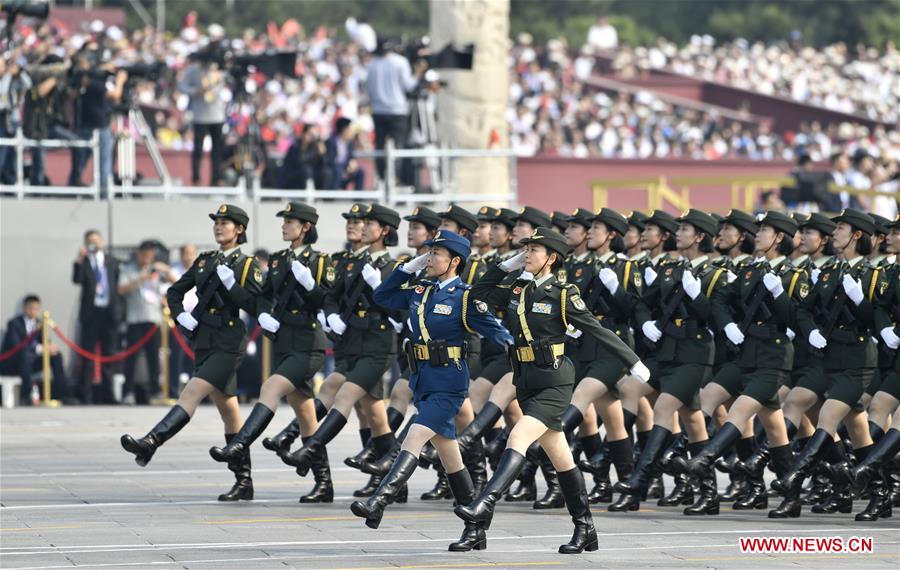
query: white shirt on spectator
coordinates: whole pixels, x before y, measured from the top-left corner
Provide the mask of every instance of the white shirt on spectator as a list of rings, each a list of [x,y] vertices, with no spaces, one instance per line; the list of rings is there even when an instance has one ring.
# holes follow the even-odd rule
[[[599,50],[606,50],[618,47],[618,37],[616,29],[608,23],[602,26],[594,25],[589,29],[587,41],[589,45]]]
[[[377,44],[377,37],[373,28],[366,22],[359,23],[355,18],[351,17],[345,21],[345,27],[351,39],[369,52],[374,52]]]

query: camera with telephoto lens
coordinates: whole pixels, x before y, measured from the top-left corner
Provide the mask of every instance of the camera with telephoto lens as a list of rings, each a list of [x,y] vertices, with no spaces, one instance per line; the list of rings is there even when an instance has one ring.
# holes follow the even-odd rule
[[[16,16],[21,15],[27,17],[32,17],[40,19],[47,19],[49,12],[49,2],[46,0],[4,0],[0,2],[0,11],[4,12],[11,16]]]
[[[475,47],[473,43],[458,48],[451,44],[446,45],[437,52],[432,48],[430,39],[427,35],[419,39],[404,43],[395,44],[397,51],[405,56],[414,67],[418,62],[424,61],[430,69],[448,69],[471,70],[473,66]],[[387,39],[385,49],[391,49],[391,41]]]

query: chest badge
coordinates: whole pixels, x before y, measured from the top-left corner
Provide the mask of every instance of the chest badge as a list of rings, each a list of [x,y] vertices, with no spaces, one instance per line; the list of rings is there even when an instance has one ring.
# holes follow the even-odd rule
[[[425,287],[421,285],[417,286],[416,286],[415,290],[416,294],[423,294],[425,290]]]
[[[349,272],[353,270],[354,264],[353,262],[349,263],[348,263],[346,267],[346,271]]]
[[[275,258],[277,259],[272,260],[271,265],[271,267],[273,270],[277,268],[279,264],[279,259]]]
[[[513,294],[517,295],[522,293],[522,287],[518,286],[513,289]]]
[[[575,277],[577,278],[581,277],[583,273],[583,269],[581,268],[577,268],[575,272]]]
[[[822,275],[821,279],[823,283],[827,283],[830,277],[830,273],[825,273],[827,274]]]
[[[801,299],[805,299],[808,296],[809,292],[809,287],[808,283],[805,283],[805,282],[800,284],[799,291],[799,295]]]
[[[440,304],[435,304],[433,311],[434,314],[445,315],[452,315],[452,308],[450,305]]]
[[[534,303],[532,307],[532,312],[534,313],[550,315],[552,312],[552,305],[545,303]]]
[[[672,272],[673,272],[673,268],[667,268],[665,272],[665,276],[667,277],[671,276]]]

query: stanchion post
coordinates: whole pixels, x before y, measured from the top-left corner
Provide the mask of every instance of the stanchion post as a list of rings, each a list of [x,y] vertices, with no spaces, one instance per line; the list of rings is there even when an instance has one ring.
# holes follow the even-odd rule
[[[262,381],[265,382],[269,377],[271,373],[271,340],[267,337],[261,334],[261,345]]]
[[[160,332],[161,336],[160,343],[160,352],[159,356],[161,360],[160,366],[161,374],[160,382],[162,389],[162,395],[164,400],[168,400],[170,396],[170,389],[169,385],[170,373],[170,334],[169,327],[170,309],[164,306],[162,311],[163,317],[160,326]]]
[[[52,399],[50,397],[50,311],[44,311],[44,317],[41,322],[41,363],[44,375],[44,405],[49,406]]]

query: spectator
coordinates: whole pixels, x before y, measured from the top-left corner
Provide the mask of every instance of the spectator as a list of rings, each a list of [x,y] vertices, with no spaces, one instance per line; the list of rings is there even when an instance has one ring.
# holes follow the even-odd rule
[[[120,302],[115,287],[119,281],[119,265],[116,259],[103,250],[103,242],[99,230],[88,230],[84,235],[83,244],[73,265],[72,281],[81,288],[78,322],[80,326],[79,345],[90,352],[99,352],[105,355],[113,355],[120,313]],[[110,366],[97,364],[81,357],[79,389],[81,402],[86,404],[97,403],[114,404]]]
[[[22,69],[20,63],[12,58],[0,57],[0,138],[10,138],[16,136],[17,129],[21,126],[22,120],[20,112],[20,105],[25,95],[32,87],[31,78],[27,71]],[[17,174],[16,152],[14,146],[0,146],[0,184],[12,185],[16,182]]]
[[[377,46],[377,37],[373,28],[367,23],[365,19],[361,17],[359,19],[348,17],[345,23],[346,30],[351,39],[368,52],[374,52]]]
[[[102,56],[98,54],[90,55],[83,53],[76,58],[76,97],[75,101],[76,131],[78,137],[84,140],[90,139],[96,130],[99,136],[99,147],[100,197],[106,198],[110,179],[112,175],[112,165],[114,141],[111,129],[113,106],[121,102],[127,75],[124,70],[116,70],[115,64],[103,64],[99,70],[93,68]],[[90,148],[75,148],[73,152],[73,162],[69,185],[82,186],[81,177],[91,155]],[[114,81],[107,81],[107,72],[116,74]]]
[[[127,346],[135,346],[154,326],[162,325],[162,314],[164,285],[174,283],[175,275],[167,264],[156,260],[157,250],[157,243],[152,241],[144,241],[139,246],[135,254],[134,260],[122,267],[118,282],[118,293],[124,299]],[[151,398],[158,398],[160,390],[160,363],[159,358],[160,336],[155,333],[142,348],[126,360],[125,367],[126,381],[123,392],[123,404],[148,404]],[[147,362],[148,378],[149,383],[146,389],[136,383],[135,370],[138,359],[142,352]]]
[[[342,117],[337,121],[334,133],[327,141],[325,163],[331,174],[331,186],[338,189],[345,189],[352,184],[354,189],[361,191],[364,187],[364,173],[353,155],[354,151],[355,137],[350,120]]]
[[[415,88],[427,65],[423,62],[417,64],[415,74],[411,71],[409,60],[394,51],[397,47],[397,41],[381,39],[375,53],[375,57],[367,67],[366,91],[371,108],[375,131],[375,145],[377,150],[383,150],[387,139],[391,138],[397,148],[404,148],[409,130],[409,112],[407,94]],[[385,159],[376,158],[376,168],[380,179],[385,180]]]
[[[42,358],[43,350],[41,330],[42,326],[41,301],[37,295],[29,294],[24,299],[22,305],[22,313],[10,319],[7,323],[0,352],[6,352],[17,346],[32,334],[34,334],[25,346],[10,358],[0,363],[0,374],[20,376],[22,382],[20,389],[20,404],[30,404],[32,391],[35,387],[42,392],[43,384],[34,380],[34,373],[42,370]],[[53,398],[68,403],[72,402],[70,395],[70,389],[59,349],[55,343],[49,342],[50,364],[52,376],[51,393]]]
[[[211,166],[210,185],[215,186],[220,184],[222,173],[222,162],[224,153],[223,126],[225,119],[225,85],[226,75],[214,61],[205,60],[192,62],[186,69],[178,89],[190,97],[189,108],[192,116],[193,132],[192,167],[192,183],[197,186],[200,182],[200,167],[206,136],[211,139]],[[205,48],[209,53],[216,53],[224,36],[224,28],[214,23],[209,28],[210,45]]]
[[[831,184],[838,187],[846,187],[850,184],[847,179],[847,175],[850,164],[849,157],[845,151],[837,151],[829,159],[831,165],[830,170]],[[833,193],[829,192],[827,196],[820,204],[821,209],[826,212],[838,212],[848,207],[859,208],[860,206],[857,198],[849,194],[845,189],[837,193]]]
[[[588,31],[587,42],[595,51],[600,50],[600,51],[616,49],[618,46],[618,37],[616,29],[609,23],[607,16],[600,16],[595,23]]]
[[[313,125],[304,125],[301,135],[291,145],[285,154],[279,173],[279,187],[286,189],[305,189],[311,179],[315,188],[329,188],[328,178],[329,174],[326,146],[316,135]]]
[[[770,190],[771,191],[766,191],[760,194],[760,204],[757,213],[763,213],[767,211],[771,211],[786,212],[786,207],[778,193],[778,192]]]

